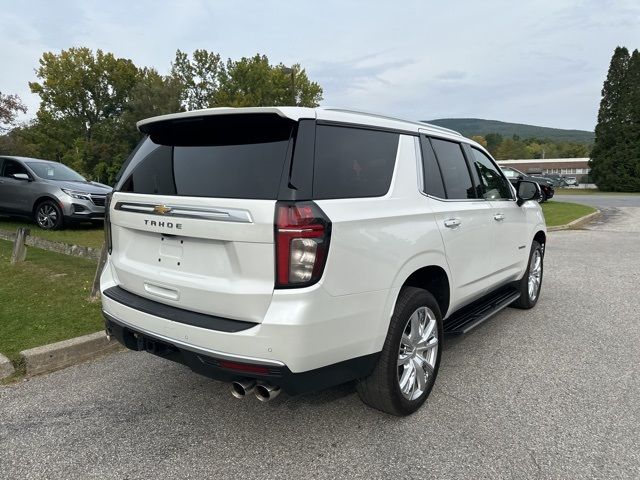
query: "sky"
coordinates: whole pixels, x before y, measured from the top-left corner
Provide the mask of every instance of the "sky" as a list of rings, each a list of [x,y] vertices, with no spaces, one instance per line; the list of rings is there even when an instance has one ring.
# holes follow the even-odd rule
[[[203,48],[234,59],[259,53],[267,55],[272,63],[301,64],[311,79],[320,83],[324,90],[323,106],[358,109],[416,120],[458,117],[474,117],[562,128],[594,130],[602,86],[613,50],[618,45],[640,50],[640,0],[441,1],[253,0],[238,1],[188,0],[171,2],[139,0],[57,0],[2,0],[0,19],[0,89],[3,94],[18,93],[30,110],[23,119],[34,117],[40,99],[29,91],[28,82],[36,80],[35,71],[42,53],[79,46],[103,50],[167,74],[177,49],[188,52]]]

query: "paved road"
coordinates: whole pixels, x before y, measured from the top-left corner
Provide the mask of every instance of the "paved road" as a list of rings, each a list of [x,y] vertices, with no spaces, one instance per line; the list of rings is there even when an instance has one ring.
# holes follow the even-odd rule
[[[554,201],[564,201],[584,204],[600,208],[615,207],[640,207],[640,195],[636,194],[613,194],[609,195],[587,194],[566,195],[555,195],[553,198]]]
[[[279,397],[268,405],[251,398],[233,400],[226,386],[194,375],[188,369],[142,353],[125,352],[0,389],[0,477],[5,478],[328,478],[640,478],[640,295],[640,237],[637,233],[597,229],[550,233],[542,298],[535,309],[528,312],[508,309],[465,336],[448,340],[438,381],[425,407],[409,418],[390,417],[363,406],[350,385],[299,398]]]
[[[592,206],[598,208],[602,214],[600,218],[589,224],[586,228],[606,231],[629,232],[640,233],[640,195],[558,195],[552,200],[580,203]]]

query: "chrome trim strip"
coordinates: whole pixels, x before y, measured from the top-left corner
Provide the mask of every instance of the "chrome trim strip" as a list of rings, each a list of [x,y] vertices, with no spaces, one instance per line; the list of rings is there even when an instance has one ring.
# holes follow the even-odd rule
[[[245,363],[269,366],[281,367],[285,367],[284,363],[279,361],[227,353],[192,345],[160,334],[154,333],[134,325],[115,317],[104,310],[101,310],[104,316],[123,327],[128,328],[148,336],[180,347],[193,352],[202,354],[222,360],[235,361],[239,361]]]
[[[239,223],[254,223],[249,211],[241,209],[221,208],[212,208],[195,206],[165,205],[170,211],[163,213],[156,212],[154,208],[160,205],[130,202],[117,202],[115,205],[115,210],[155,215],[164,217],[187,218],[234,222]]]

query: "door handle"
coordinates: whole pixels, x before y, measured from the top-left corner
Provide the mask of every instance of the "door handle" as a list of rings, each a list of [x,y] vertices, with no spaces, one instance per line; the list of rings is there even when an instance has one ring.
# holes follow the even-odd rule
[[[444,225],[445,227],[454,229],[460,226],[462,224],[461,223],[460,219],[456,218],[451,218],[444,221]]]
[[[498,213],[494,215],[493,219],[500,222],[504,220],[504,214],[500,213]]]

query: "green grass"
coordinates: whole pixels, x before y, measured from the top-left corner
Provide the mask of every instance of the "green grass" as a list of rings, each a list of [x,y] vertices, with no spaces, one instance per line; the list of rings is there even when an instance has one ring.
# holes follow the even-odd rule
[[[555,190],[555,195],[640,195],[640,192],[603,192],[597,189],[589,189],[567,188],[559,188]]]
[[[87,259],[59,254],[27,246],[27,261],[13,265],[9,263],[12,247],[12,242],[0,240],[0,351],[15,363],[18,359],[18,351],[98,331],[103,327],[100,310],[100,302],[89,302],[88,299],[97,263]]]
[[[592,207],[574,203],[549,201],[542,204],[542,208],[544,213],[547,227],[563,225],[570,223],[572,221],[596,211],[596,209]]]
[[[97,227],[90,224],[80,224],[69,226],[63,230],[49,231],[40,229],[36,224],[23,219],[19,219],[3,217],[0,220],[0,230],[4,230],[14,232],[20,227],[26,227],[30,228],[30,235],[40,237],[48,240],[61,242],[100,249],[104,241],[104,231],[102,227]]]

